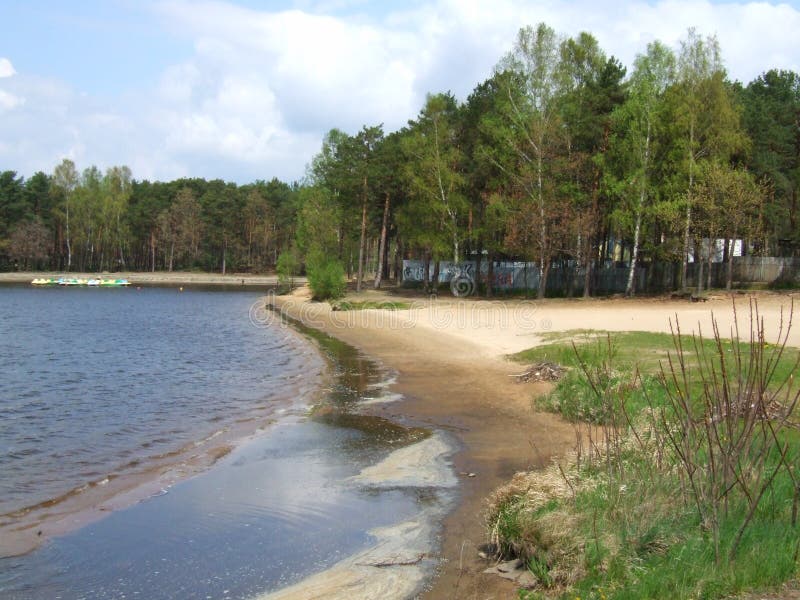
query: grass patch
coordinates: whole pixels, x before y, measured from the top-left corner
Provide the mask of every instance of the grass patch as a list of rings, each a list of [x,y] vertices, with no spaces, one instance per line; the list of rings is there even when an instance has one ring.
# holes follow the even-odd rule
[[[576,422],[576,452],[545,470],[520,474],[489,498],[488,525],[492,540],[503,558],[521,558],[539,582],[536,590],[519,592],[519,598],[639,599],[644,598],[721,598],[750,590],[769,589],[798,576],[800,544],[800,440],[795,413],[800,394],[793,386],[793,374],[798,366],[798,350],[785,348],[786,330],[779,332],[784,344],[766,345],[756,306],[751,306],[749,340],[722,340],[717,331],[711,339],[631,333],[610,336],[581,331],[581,344],[554,338],[548,344],[516,356],[524,362],[555,361],[571,367],[570,375],[559,383],[551,396],[552,407]]]
[[[670,358],[675,361],[682,357],[690,371],[698,367],[699,361],[715,361],[720,353],[731,356],[737,351],[748,356],[753,350],[753,344],[739,341],[694,338],[690,335],[674,336],[670,334],[643,332],[612,332],[589,330],[575,330],[563,333],[550,333],[545,336],[547,343],[509,356],[512,361],[527,364],[548,361],[568,367],[568,371],[549,393],[536,399],[536,407],[560,414],[570,422],[585,422],[603,425],[625,417],[619,413],[623,409],[633,418],[648,406],[659,407],[665,405],[665,391],[674,387],[663,379],[670,369]],[[795,348],[785,348],[774,365],[773,382],[783,382],[793,374],[800,352]],[[691,388],[696,391],[702,381],[690,381]],[[607,396],[616,397],[620,402],[608,403]],[[773,346],[764,342],[765,351]],[[679,351],[676,342],[683,346]]]
[[[411,303],[400,301],[359,301],[341,300],[336,302],[331,303],[333,310],[340,311],[354,311],[370,309],[383,310],[407,310],[411,308]]]

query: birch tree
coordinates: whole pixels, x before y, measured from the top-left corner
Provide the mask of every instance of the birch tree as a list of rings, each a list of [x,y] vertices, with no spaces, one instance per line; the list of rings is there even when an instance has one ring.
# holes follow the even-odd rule
[[[66,271],[70,272],[72,264],[72,249],[70,223],[70,209],[74,193],[78,183],[78,174],[74,162],[68,159],[64,159],[60,164],[56,166],[53,175],[53,186],[55,190],[60,191],[63,198],[60,211],[62,211],[65,230],[65,241],[67,253],[67,258]]]
[[[722,64],[720,48],[716,37],[703,38],[693,29],[689,29],[687,39],[682,42],[678,59],[678,84],[673,87],[674,99],[674,111],[672,120],[678,129],[679,146],[682,152],[686,179],[683,225],[682,289],[687,289],[687,269],[692,237],[692,217],[694,201],[694,188],[700,160],[715,160],[728,161],[734,153],[747,147],[747,141],[741,127],[739,111],[734,102],[732,92],[726,81],[726,74]],[[701,285],[702,271],[698,277],[698,285]]]
[[[621,184],[617,186],[621,191],[624,203],[623,214],[631,217],[633,233],[632,252],[625,292],[630,297],[634,292],[634,278],[640,250],[643,220],[647,204],[652,198],[653,192],[650,180],[653,160],[656,129],[665,92],[674,79],[675,69],[675,58],[672,52],[660,42],[656,41],[648,45],[646,54],[637,56],[634,63],[634,70],[629,82],[629,95],[627,101],[616,113],[617,128],[621,133],[615,138],[624,168]]]
[[[457,115],[458,107],[453,96],[449,94],[428,95],[425,105],[416,121],[411,123],[409,135],[403,138],[404,149],[408,160],[405,171],[405,176],[418,210],[417,214],[421,217],[423,211],[429,213],[431,219],[426,219],[438,234],[449,241],[454,263],[458,262],[461,254],[460,243],[463,235],[461,224],[464,219],[467,208],[462,189],[464,179],[460,169],[462,157],[457,138]]]
[[[546,184],[546,164],[552,159],[557,147],[562,144],[564,135],[558,113],[558,99],[560,91],[560,41],[554,30],[541,22],[535,29],[529,26],[520,29],[514,47],[500,62],[496,68],[497,72],[508,71],[517,76],[503,79],[507,83],[504,113],[506,126],[499,130],[501,141],[513,147],[516,163],[505,166],[506,171],[523,189],[530,204],[529,210],[536,210],[536,219],[523,219],[538,228],[535,245],[539,264],[539,282],[538,297],[542,298],[545,293],[552,252],[552,242],[548,225],[548,202],[555,202],[551,192],[555,186]]]

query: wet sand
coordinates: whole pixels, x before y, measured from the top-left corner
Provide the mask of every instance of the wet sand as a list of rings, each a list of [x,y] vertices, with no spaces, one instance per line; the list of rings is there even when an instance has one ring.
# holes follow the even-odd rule
[[[732,330],[733,314],[730,296],[721,295],[704,303],[659,299],[510,301],[496,302],[448,299],[429,301],[414,300],[411,310],[335,312],[327,303],[312,303],[301,289],[293,295],[271,299],[278,311],[274,319],[283,314],[339,338],[382,362],[399,373],[393,390],[403,396],[399,402],[371,407],[376,413],[393,420],[413,422],[451,433],[462,447],[452,460],[461,480],[458,507],[445,517],[438,576],[429,584],[423,598],[510,598],[515,592],[513,584],[482,572],[488,564],[478,556],[478,547],[486,541],[483,517],[486,496],[496,487],[507,482],[517,471],[542,467],[574,446],[574,428],[553,415],[533,411],[532,397],[547,390],[547,384],[516,384],[512,375],[521,369],[503,356],[540,344],[542,332],[590,329],[617,331],[670,331],[670,318],[680,320],[682,332],[699,331],[710,335],[712,311],[724,336]],[[770,339],[774,339],[783,314],[787,315],[793,296],[785,294],[760,294],[757,302]],[[353,591],[351,577],[340,572],[326,580],[323,574],[309,582],[302,597],[320,597],[335,593],[339,584]],[[749,330],[749,296],[737,297],[740,331]],[[800,347],[800,324],[794,324],[788,344]],[[384,294],[368,292],[357,299],[395,299]],[[384,597],[407,597],[403,587]]]

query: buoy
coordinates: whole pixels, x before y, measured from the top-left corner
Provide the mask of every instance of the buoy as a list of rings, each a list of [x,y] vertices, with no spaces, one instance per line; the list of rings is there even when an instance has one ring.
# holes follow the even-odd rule
[[[179,286],[179,291],[182,292],[183,292],[184,288],[181,286],[180,288]]]

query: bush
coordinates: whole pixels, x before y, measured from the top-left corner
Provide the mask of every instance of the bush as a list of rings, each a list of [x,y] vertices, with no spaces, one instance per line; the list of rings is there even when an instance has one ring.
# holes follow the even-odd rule
[[[315,260],[310,260],[307,265],[307,275],[309,284],[314,300],[323,300],[340,298],[344,295],[346,288],[345,274],[342,265],[338,260],[327,258],[322,258]]]
[[[294,276],[299,272],[299,262],[294,248],[290,248],[281,252],[277,260],[276,269],[278,276],[278,285],[281,291],[290,291],[294,286]]]
[[[660,338],[625,335],[571,348],[574,358],[567,356],[567,344],[525,353],[524,360],[540,359],[543,352],[573,366],[546,402],[576,424],[576,453],[544,470],[520,474],[490,497],[487,525],[499,558],[517,557],[524,561],[545,594],[520,596],[628,600],[648,598],[724,598],[751,588],[767,588],[796,577],[800,532],[800,480],[796,471],[800,458],[800,438],[796,425],[800,393],[792,382],[800,366],[800,354],[786,346],[792,314],[779,327],[777,344],[769,344],[757,306],[751,303],[749,327],[742,327],[734,311],[733,340],[722,339],[716,321],[712,318],[712,338],[682,335],[676,323],[671,339],[672,350],[654,366],[645,346],[663,350]],[[632,355],[641,359],[643,370],[626,362]]]

